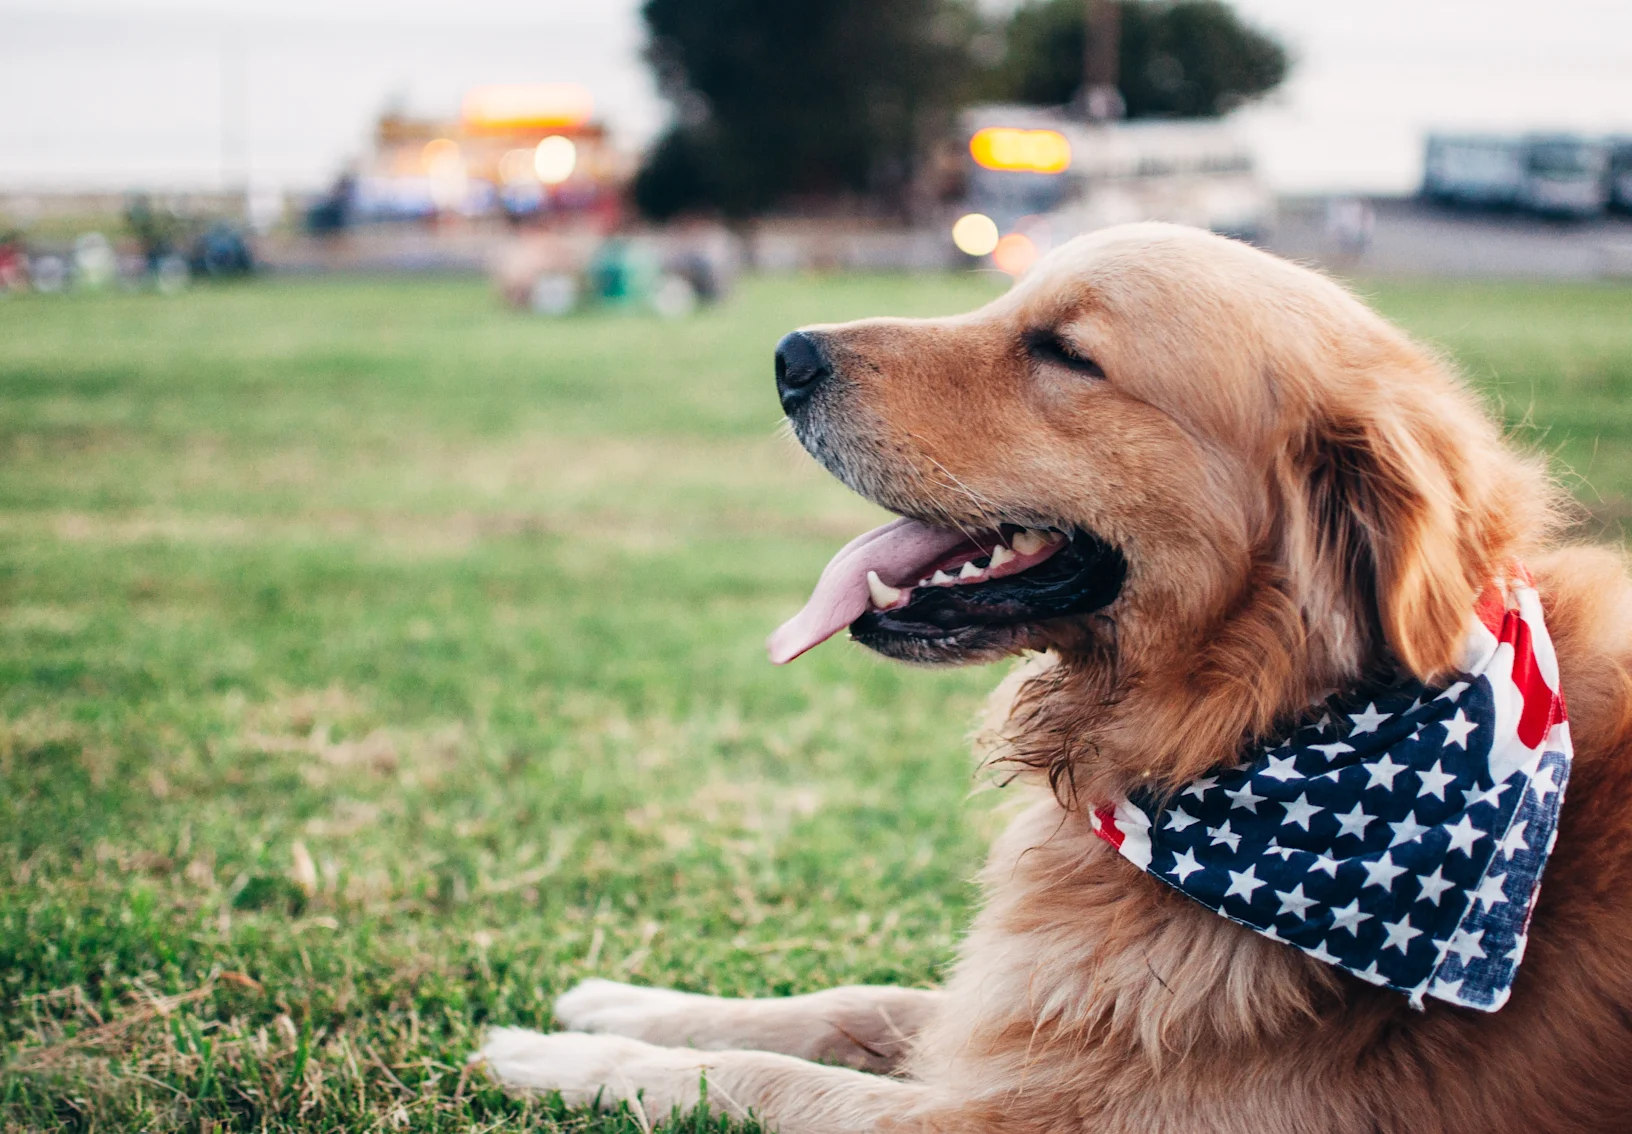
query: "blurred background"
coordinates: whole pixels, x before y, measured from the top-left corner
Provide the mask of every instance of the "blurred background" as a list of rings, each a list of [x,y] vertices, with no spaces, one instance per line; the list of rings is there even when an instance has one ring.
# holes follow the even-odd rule
[[[668,310],[712,299],[738,267],[920,269],[994,263],[1007,272],[1079,230],[1156,216],[1246,236],[1277,250],[1371,272],[1586,276],[1624,274],[1632,179],[1632,10],[1612,0],[1566,0],[1543,11],[1516,0],[1347,4],[897,0],[870,7],[836,0],[776,6],[718,0],[607,3],[253,0],[2,0],[0,51],[0,224],[8,235],[7,286],[56,287],[139,274],[172,289],[188,273],[446,270],[492,272],[512,302],[561,309],[605,236],[646,237],[638,263]]]
[[[934,983],[974,905],[973,877],[1010,796],[971,768],[966,731],[997,672],[895,667],[836,639],[780,670],[765,661],[764,635],[800,607],[829,555],[883,515],[830,478],[782,432],[770,357],[779,336],[808,322],[963,312],[999,296],[1052,246],[1098,226],[1150,217],[1212,228],[1325,268],[1462,370],[1519,443],[1544,455],[1581,504],[1575,535],[1621,539],[1632,510],[1632,8],[1621,0],[1237,0],[527,0],[0,0],[0,1131],[649,1130],[644,1117],[570,1115],[548,1100],[507,1099],[464,1061],[491,1023],[552,1027],[552,998],[588,975],[735,995],[782,995],[848,982]]]

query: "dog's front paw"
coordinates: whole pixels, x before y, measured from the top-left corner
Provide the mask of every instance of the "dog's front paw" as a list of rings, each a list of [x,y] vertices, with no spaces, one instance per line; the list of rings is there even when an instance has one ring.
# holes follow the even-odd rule
[[[607,1032],[650,1040],[662,1040],[668,1037],[651,1033],[652,1029],[671,1017],[676,1010],[684,1010],[689,1002],[701,1001],[707,998],[671,990],[648,988],[599,979],[591,979],[580,983],[559,997],[554,1004],[554,1017],[562,1027],[581,1032]]]
[[[666,1115],[672,1107],[693,1105],[685,1086],[689,1078],[695,1080],[703,1061],[620,1036],[565,1032],[546,1034],[518,1028],[494,1028],[472,1061],[485,1063],[490,1073],[506,1087],[517,1090],[558,1091],[569,1106],[597,1105],[608,1110],[622,1100],[644,1108],[647,1114]]]

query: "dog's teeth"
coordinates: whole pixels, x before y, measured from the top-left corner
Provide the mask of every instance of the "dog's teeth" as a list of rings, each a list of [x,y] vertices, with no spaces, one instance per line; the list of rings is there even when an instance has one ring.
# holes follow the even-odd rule
[[[1025,528],[1012,538],[1011,543],[1015,551],[1022,555],[1031,555],[1041,550],[1049,542],[1042,534]]]
[[[891,608],[902,598],[903,590],[884,584],[875,570],[867,572],[867,583],[871,599],[876,609],[882,610]]]
[[[994,569],[1016,558],[1015,553],[1006,546],[1000,545],[993,549],[990,557],[989,568]]]
[[[976,567],[973,561],[968,561],[963,566],[959,573],[959,579],[964,580],[968,580],[980,577],[984,574],[980,568]]]
[[[943,570],[937,570],[930,580],[931,585],[944,586],[951,585],[955,581],[953,577]]]

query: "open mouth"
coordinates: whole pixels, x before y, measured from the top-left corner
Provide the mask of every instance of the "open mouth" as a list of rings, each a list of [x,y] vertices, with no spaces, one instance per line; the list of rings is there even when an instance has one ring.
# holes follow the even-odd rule
[[[927,661],[954,660],[1013,643],[1015,628],[1100,609],[1116,599],[1127,568],[1121,552],[1092,533],[1079,529],[1027,528],[1009,524],[974,533],[903,517],[857,537],[836,554],[825,569],[804,609],[773,633],[767,644],[772,662],[784,664],[848,627],[857,641],[890,656]]]

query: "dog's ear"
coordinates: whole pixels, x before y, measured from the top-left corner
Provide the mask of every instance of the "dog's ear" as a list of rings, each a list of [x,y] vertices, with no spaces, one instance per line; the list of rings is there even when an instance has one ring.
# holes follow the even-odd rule
[[[1464,473],[1469,457],[1457,428],[1468,421],[1468,409],[1453,398],[1441,405],[1425,390],[1423,400],[1411,405],[1381,403],[1317,421],[1303,442],[1297,463],[1302,468],[1316,561],[1336,572],[1352,612],[1369,625],[1359,628],[1365,637],[1386,646],[1396,662],[1425,683],[1448,674],[1459,664],[1469,618],[1491,565],[1480,501],[1467,499]]]

